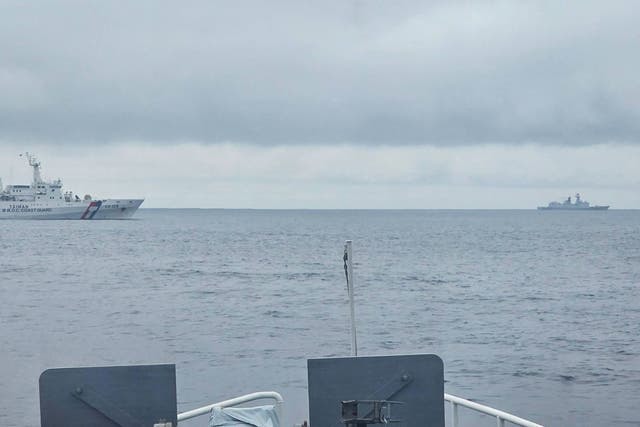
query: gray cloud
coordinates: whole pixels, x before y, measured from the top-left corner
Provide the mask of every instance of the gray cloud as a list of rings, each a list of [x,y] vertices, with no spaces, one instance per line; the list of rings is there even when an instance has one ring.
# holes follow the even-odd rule
[[[235,141],[262,144],[311,143],[437,144],[524,143],[581,144],[640,141],[640,32],[638,2],[437,2],[171,2],[40,2],[4,1],[0,18],[0,140],[91,142],[127,140],[220,142]]]

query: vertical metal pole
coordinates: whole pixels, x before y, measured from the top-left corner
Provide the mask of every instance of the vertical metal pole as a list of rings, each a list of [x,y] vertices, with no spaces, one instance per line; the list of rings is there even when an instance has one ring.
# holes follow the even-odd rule
[[[459,427],[458,407],[458,404],[452,402],[452,427]]]
[[[357,356],[357,350],[356,327],[355,320],[354,297],[353,267],[352,248],[352,240],[347,240],[345,244],[345,248],[347,255],[347,267],[348,289],[350,308],[351,334],[351,356]]]

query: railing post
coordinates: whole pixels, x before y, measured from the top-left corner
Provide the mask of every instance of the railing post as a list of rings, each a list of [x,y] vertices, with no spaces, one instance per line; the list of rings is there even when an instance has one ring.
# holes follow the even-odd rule
[[[499,416],[497,416],[497,427],[505,427],[505,420]]]
[[[452,404],[452,427],[457,427],[459,426],[458,409],[458,404],[453,402],[451,402]]]

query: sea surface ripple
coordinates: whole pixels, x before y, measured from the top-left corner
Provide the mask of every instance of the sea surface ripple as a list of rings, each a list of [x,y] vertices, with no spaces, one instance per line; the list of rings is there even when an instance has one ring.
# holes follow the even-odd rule
[[[2,221],[0,229],[0,426],[39,426],[38,375],[46,368],[151,363],[176,363],[179,411],[257,390],[277,390],[285,395],[285,427],[306,419],[306,358],[349,355],[350,336],[342,254],[344,239],[354,240],[356,311],[360,354],[436,353],[445,360],[445,391],[505,410],[550,426],[640,426],[640,335],[640,211],[579,212],[497,211],[332,211],[166,210],[142,209],[132,221]],[[495,420],[470,418],[472,425],[495,425]],[[205,425],[202,419],[184,425]]]

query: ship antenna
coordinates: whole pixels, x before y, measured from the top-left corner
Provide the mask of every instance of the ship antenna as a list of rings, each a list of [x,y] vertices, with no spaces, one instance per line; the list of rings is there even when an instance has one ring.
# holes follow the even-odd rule
[[[42,180],[40,172],[40,168],[41,164],[33,154],[26,152],[25,155],[27,159],[29,164],[33,169],[33,176],[34,198],[37,191],[37,185],[42,182]]]

